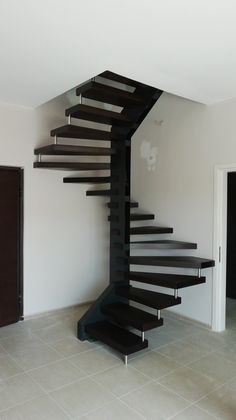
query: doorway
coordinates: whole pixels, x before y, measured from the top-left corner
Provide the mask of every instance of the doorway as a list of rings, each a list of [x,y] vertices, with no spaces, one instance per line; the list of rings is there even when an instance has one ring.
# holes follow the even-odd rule
[[[0,166],[0,189],[1,193],[0,202],[0,288],[0,327],[14,323],[20,320],[23,316],[23,169],[14,167],[6,167]]]
[[[236,172],[229,172],[227,178],[227,239],[226,262],[226,314],[230,322],[231,317],[232,318],[236,317]],[[227,319],[226,321],[226,327],[227,325]]]

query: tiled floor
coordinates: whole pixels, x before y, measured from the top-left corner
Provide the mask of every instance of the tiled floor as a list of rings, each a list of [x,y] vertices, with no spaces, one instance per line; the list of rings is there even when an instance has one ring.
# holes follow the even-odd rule
[[[179,420],[208,420],[213,419],[236,420],[236,302],[230,300],[227,305],[228,321],[228,328],[226,332],[217,334],[166,313],[164,327],[148,333],[150,348],[131,357],[126,368],[118,355],[107,348],[96,343],[80,342],[75,338],[75,328],[77,320],[86,309],[85,307],[64,310],[52,315],[26,321],[0,329],[0,420],[63,420],[67,419],[102,420],[137,420],[141,419],[156,420],[172,419]]]

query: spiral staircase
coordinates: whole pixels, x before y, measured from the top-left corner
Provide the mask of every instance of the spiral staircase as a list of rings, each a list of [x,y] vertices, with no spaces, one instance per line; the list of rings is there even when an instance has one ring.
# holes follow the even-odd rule
[[[129,355],[149,346],[145,337],[145,332],[163,325],[161,310],[181,304],[181,299],[178,295],[179,289],[197,285],[206,281],[201,270],[215,266],[213,260],[190,256],[145,256],[130,256],[130,250],[137,245],[162,250],[192,250],[197,248],[196,244],[168,239],[162,240],[160,235],[173,233],[173,228],[155,225],[139,226],[132,226],[132,222],[153,220],[155,215],[135,210],[140,205],[130,199],[130,176],[131,138],[151,109],[161,96],[162,91],[109,71],[105,71],[77,88],[76,93],[79,98],[77,105],[66,109],[65,114],[68,118],[68,124],[51,130],[52,143],[35,149],[36,161],[33,168],[70,170],[83,172],[92,171],[94,175],[66,177],[62,179],[64,183],[107,185],[106,189],[87,190],[87,196],[102,196],[110,198],[107,204],[109,212],[108,219],[110,226],[110,279],[107,287],[78,322],[78,339],[83,340],[99,340],[122,354],[126,364]],[[183,268],[195,270],[195,275],[161,273],[129,270],[135,266]],[[65,156],[109,157],[109,161],[76,162],[68,161]],[[105,124],[106,129],[93,128],[71,123],[72,119],[83,120],[88,123]],[[97,146],[85,146],[69,144],[69,139],[96,140]],[[145,285],[157,286],[172,290],[171,294],[145,289]],[[51,161],[42,161],[44,155],[57,157]],[[130,240],[137,235],[143,239]],[[106,171],[107,175],[98,175],[102,171]],[[63,155],[63,160],[58,161],[58,157]],[[141,286],[133,286],[133,281]],[[105,141],[109,146],[103,147]],[[153,234],[157,238],[153,241]]]

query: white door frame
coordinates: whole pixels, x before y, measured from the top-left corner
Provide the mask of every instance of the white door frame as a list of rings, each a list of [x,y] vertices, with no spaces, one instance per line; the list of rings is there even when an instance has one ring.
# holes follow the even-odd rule
[[[236,172],[236,163],[231,163],[233,164],[216,165],[214,169],[214,218],[213,241],[213,257],[215,261],[215,270],[213,270],[213,288],[212,321],[212,330],[219,332],[225,330],[226,322],[226,259],[227,237],[227,176],[229,172]]]

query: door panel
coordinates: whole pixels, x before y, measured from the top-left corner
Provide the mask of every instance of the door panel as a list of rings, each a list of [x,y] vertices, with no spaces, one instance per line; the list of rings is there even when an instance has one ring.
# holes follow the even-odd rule
[[[8,168],[0,167],[0,326],[2,326],[17,322],[22,314],[22,304],[21,300],[22,292],[22,197],[22,170],[18,168]]]
[[[236,172],[231,172],[233,173],[228,173],[228,191],[227,214],[227,264],[226,279],[227,277],[226,286],[226,296],[230,298],[236,299]]]

